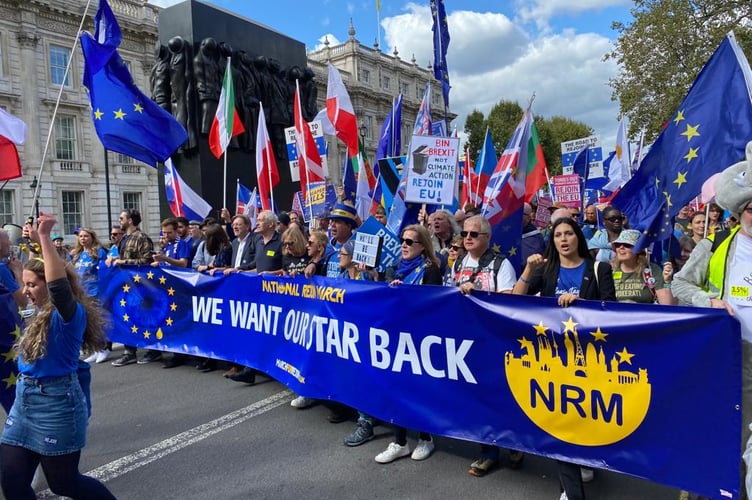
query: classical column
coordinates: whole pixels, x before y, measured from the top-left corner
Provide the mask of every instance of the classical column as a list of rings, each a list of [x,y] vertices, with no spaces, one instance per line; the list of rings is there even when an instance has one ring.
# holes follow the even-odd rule
[[[37,92],[39,88],[37,74],[37,65],[35,59],[35,54],[40,38],[34,31],[23,28],[17,34],[21,56],[20,80],[24,85],[25,90],[21,99],[21,106],[20,117],[27,123],[27,133],[22,162],[24,171],[28,174],[37,172],[40,166],[42,149],[44,145],[40,138],[40,112]]]

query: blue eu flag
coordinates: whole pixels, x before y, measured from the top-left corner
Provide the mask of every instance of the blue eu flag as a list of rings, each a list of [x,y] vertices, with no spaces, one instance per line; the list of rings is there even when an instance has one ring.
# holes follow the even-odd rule
[[[645,248],[652,242],[668,239],[673,231],[671,220],[680,210],[700,193],[703,182],[714,174],[743,159],[746,144],[752,136],[752,107],[747,82],[752,82],[752,71],[733,34],[729,33],[704,67],[676,112],[644,158],[639,169],[614,198],[613,204],[620,208],[628,218],[632,228],[640,230],[643,234],[635,250]]]
[[[435,78],[442,84],[442,90],[444,103],[448,108],[450,87],[446,57],[446,54],[450,40],[445,7],[444,0],[432,0],[430,3],[433,21],[434,69]]]
[[[172,116],[154,103],[137,88],[127,68],[117,52],[121,39],[120,28],[106,0],[101,0],[95,18],[96,31],[94,37],[88,33],[81,34],[81,45],[85,61],[83,84],[88,88],[92,109],[92,115],[96,131],[105,148],[130,156],[155,167],[158,162],[165,162],[188,138],[187,132]]]

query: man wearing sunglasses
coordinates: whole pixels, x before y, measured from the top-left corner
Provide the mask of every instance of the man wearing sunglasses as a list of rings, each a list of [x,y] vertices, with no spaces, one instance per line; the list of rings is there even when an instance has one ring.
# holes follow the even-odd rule
[[[451,284],[458,287],[463,294],[470,294],[475,290],[489,292],[511,293],[516,281],[516,274],[509,261],[489,247],[491,236],[491,225],[483,216],[475,215],[464,220],[463,229],[460,233],[467,253],[462,259],[455,262],[453,270],[454,275]],[[481,448],[481,456],[472,463],[468,472],[472,475],[478,477],[484,476],[498,465],[500,460],[500,448],[483,444]],[[519,467],[524,457],[522,453],[509,450],[508,455],[508,463],[511,468]]]
[[[612,242],[618,238],[623,228],[624,217],[620,210],[612,206],[604,208],[603,215],[603,219],[604,229],[598,230],[592,238],[588,242],[588,248],[593,256],[598,261],[609,262],[616,258],[612,248]]]

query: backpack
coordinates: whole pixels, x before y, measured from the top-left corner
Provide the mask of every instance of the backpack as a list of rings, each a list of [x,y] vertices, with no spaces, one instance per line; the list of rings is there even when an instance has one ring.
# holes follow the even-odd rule
[[[493,285],[493,290],[496,290],[496,277],[505,258],[504,256],[490,249],[489,248],[481,257],[478,261],[478,265],[470,276],[469,282],[474,283],[477,275],[493,261],[493,271],[492,275]],[[453,264],[453,273],[455,278],[460,271],[464,256],[463,259],[456,260]]]

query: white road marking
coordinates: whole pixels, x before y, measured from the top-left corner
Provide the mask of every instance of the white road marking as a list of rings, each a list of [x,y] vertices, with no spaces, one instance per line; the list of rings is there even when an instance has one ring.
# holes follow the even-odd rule
[[[153,462],[182,449],[269,411],[288,402],[293,394],[291,390],[285,390],[250,405],[166,439],[160,442],[85,473],[87,475],[103,482],[109,481]],[[58,498],[48,489],[36,494],[38,499],[51,498]]]

